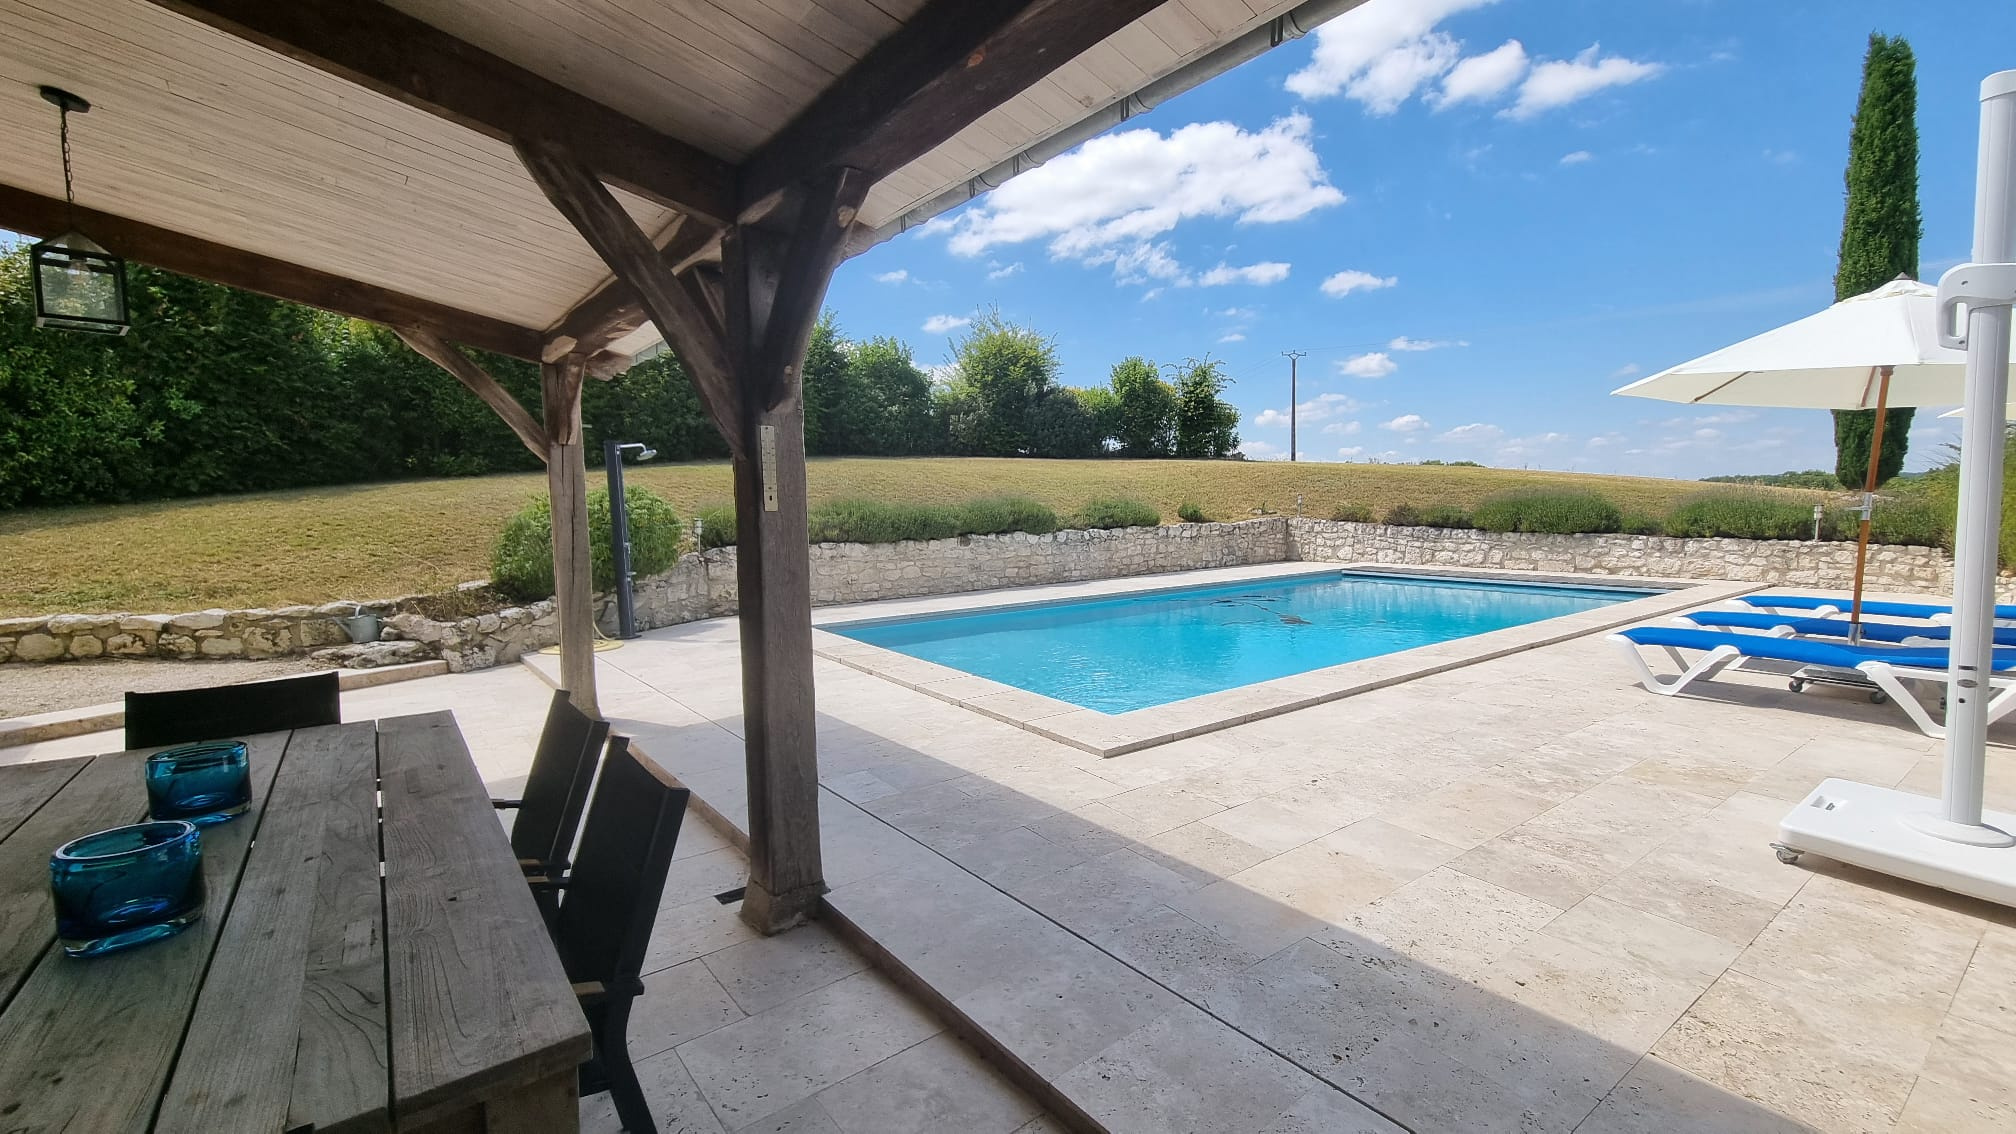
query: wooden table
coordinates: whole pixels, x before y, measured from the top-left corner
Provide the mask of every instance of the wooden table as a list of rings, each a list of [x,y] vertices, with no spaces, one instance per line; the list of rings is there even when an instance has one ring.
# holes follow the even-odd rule
[[[56,948],[46,862],[52,849],[75,836],[144,817],[143,751],[0,768],[0,1130],[94,1132],[577,1131],[576,1066],[590,1054],[590,1034],[452,715],[444,712],[249,737],[255,804],[245,815],[202,834],[208,897],[203,919],[174,938],[92,960],[68,959]]]

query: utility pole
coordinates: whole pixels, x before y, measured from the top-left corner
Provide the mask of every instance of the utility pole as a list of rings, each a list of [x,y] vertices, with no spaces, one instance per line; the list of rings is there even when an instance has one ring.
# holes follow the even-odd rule
[[[1304,356],[1309,352],[1301,350],[1291,350],[1281,352],[1291,361],[1291,393],[1290,416],[1291,431],[1290,444],[1290,461],[1295,462],[1298,458],[1297,431],[1298,376],[1297,372],[1299,358]]]

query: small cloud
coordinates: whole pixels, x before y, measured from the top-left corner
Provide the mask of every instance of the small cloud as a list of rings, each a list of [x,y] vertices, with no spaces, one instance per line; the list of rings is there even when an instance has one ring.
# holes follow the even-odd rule
[[[1758,415],[1754,410],[1734,409],[1695,417],[1692,422],[1698,426],[1741,424],[1756,420]]]
[[[1373,379],[1385,377],[1397,370],[1397,364],[1385,352],[1370,352],[1353,356],[1338,363],[1338,369],[1341,374],[1353,377]]]
[[[929,334],[947,334],[962,327],[969,325],[972,321],[970,317],[940,314],[929,317],[922,326],[923,332]]]
[[[1397,286],[1397,276],[1380,277],[1371,273],[1358,270],[1343,270],[1328,277],[1321,283],[1321,291],[1327,296],[1340,297],[1362,290],[1377,290]]]
[[[1265,441],[1247,439],[1242,441],[1240,451],[1251,460],[1282,460],[1287,456],[1285,448]]]
[[[1692,437],[1699,441],[1711,441],[1719,439],[1722,435],[1722,431],[1712,428],[1701,428],[1693,431]]]
[[[1640,365],[1634,362],[1629,362],[1619,367],[1610,374],[1611,379],[1619,379],[1634,376],[1640,373]]]
[[[1245,341],[1246,337],[1242,332],[1232,331],[1221,336],[1216,342],[1223,343],[1233,343]]]
[[[1497,425],[1479,422],[1462,425],[1448,430],[1435,439],[1440,443],[1459,444],[1475,444],[1495,441],[1503,437],[1503,430]]]
[[[1258,308],[1233,306],[1220,310],[1211,311],[1207,310],[1207,314],[1234,320],[1248,320],[1258,317]]]
[[[1380,428],[1397,433],[1408,434],[1421,432],[1431,428],[1431,424],[1418,414],[1403,414],[1381,424]]]
[[[1501,113],[1504,117],[1525,121],[1547,111],[1569,105],[1604,89],[1634,83],[1655,77],[1664,71],[1664,65],[1616,56],[1600,56],[1600,45],[1593,45],[1570,60],[1550,60],[1535,65],[1522,83],[1515,104]]]
[[[1362,427],[1358,420],[1333,422],[1323,426],[1321,432],[1327,434],[1346,436],[1359,434]]]
[[[1024,265],[1020,260],[1006,265],[1000,265],[996,262],[990,264],[990,269],[987,274],[988,280],[998,280],[1008,278],[1021,273],[1024,269]]]
[[[1336,456],[1340,459],[1347,460],[1363,456],[1367,450],[1362,446],[1340,447],[1336,452]]]
[[[873,277],[876,282],[887,284],[901,284],[910,278],[907,269],[897,269],[877,274]]]
[[[1443,79],[1439,93],[1428,100],[1439,110],[1468,101],[1486,101],[1497,97],[1514,85],[1527,70],[1528,57],[1520,41],[1512,39],[1490,52],[1465,58],[1456,64]]]
[[[1583,164],[1594,160],[1594,155],[1588,150],[1578,150],[1563,155],[1559,160],[1560,165],[1569,166]]]
[[[1768,148],[1762,151],[1763,160],[1771,164],[1784,166],[1798,163],[1800,156],[1796,150],[1780,150]]]
[[[1402,335],[1388,341],[1387,350],[1397,352],[1423,352],[1452,347],[1466,347],[1470,344],[1465,340],[1428,340],[1412,338]]]
[[[1301,424],[1310,424],[1357,411],[1362,406],[1354,399],[1340,393],[1325,393],[1296,405],[1297,415]],[[1285,427],[1290,425],[1290,414],[1285,410],[1271,408],[1258,413],[1252,420],[1256,427]]]
[[[1283,262],[1263,262],[1241,267],[1229,266],[1221,262],[1218,266],[1203,273],[1197,279],[1198,286],[1210,287],[1238,283],[1244,283],[1263,286],[1279,282],[1289,275],[1291,264]]]

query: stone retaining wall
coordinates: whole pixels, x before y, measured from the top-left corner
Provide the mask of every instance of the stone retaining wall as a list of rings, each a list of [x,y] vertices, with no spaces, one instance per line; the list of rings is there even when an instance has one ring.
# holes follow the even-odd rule
[[[1295,518],[1289,522],[1291,557],[1304,560],[1505,569],[1657,578],[1750,581],[1819,589],[1844,589],[1853,586],[1855,544],[1835,541],[1761,541],[1714,538],[1689,539],[1626,535],[1552,535],[1406,527]],[[1952,593],[1950,557],[1937,548],[1872,545],[1867,556],[1867,589],[1937,595]]]
[[[170,615],[137,614],[69,615],[0,619],[0,661],[40,662],[105,657],[191,659],[267,658],[307,652],[349,641],[339,619],[359,610],[384,615],[398,599],[358,604],[349,602],[273,609],[224,610],[216,609]]]

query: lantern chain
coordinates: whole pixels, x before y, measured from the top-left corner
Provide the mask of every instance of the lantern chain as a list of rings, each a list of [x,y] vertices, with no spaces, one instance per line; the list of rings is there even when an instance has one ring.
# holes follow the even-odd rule
[[[69,107],[59,105],[59,133],[67,209],[73,229],[75,218],[75,207],[72,180],[72,158],[68,127],[68,119]]]

